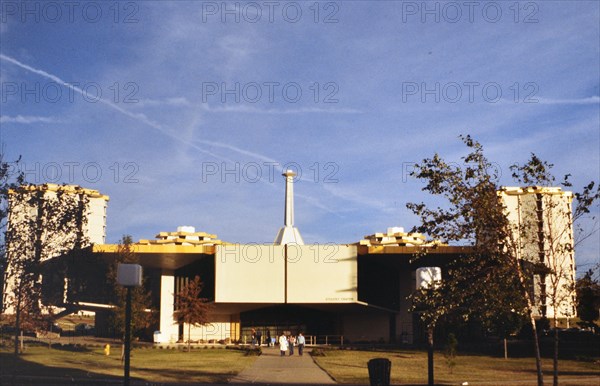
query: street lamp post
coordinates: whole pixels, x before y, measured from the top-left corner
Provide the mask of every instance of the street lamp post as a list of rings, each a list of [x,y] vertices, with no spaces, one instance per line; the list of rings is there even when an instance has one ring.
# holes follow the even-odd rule
[[[126,289],[126,301],[125,324],[125,339],[124,362],[124,386],[130,386],[130,358],[131,336],[131,294],[133,287],[140,286],[142,285],[142,266],[135,264],[119,264],[117,268],[117,283],[124,286]]]
[[[438,287],[441,280],[441,268],[437,267],[421,267],[416,270],[416,289],[419,290],[425,289],[426,290],[434,290]],[[428,372],[428,386],[434,386],[434,348],[433,344],[435,324],[430,321],[427,326],[427,350]]]

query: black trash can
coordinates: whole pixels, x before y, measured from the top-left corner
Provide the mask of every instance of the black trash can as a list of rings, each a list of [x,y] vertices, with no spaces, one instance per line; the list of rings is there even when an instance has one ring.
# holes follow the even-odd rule
[[[386,358],[377,358],[369,360],[368,365],[369,377],[371,386],[385,386],[390,385],[391,361]]]

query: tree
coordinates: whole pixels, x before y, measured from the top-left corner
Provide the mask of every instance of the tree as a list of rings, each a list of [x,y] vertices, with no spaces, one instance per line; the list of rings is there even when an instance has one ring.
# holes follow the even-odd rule
[[[453,333],[450,333],[447,338],[447,340],[444,355],[446,359],[446,363],[448,367],[451,375],[453,373],[453,369],[456,364],[456,360],[458,341]]]
[[[490,320],[489,315],[507,315],[511,313],[527,316],[534,332],[534,339],[538,384],[543,385],[540,353],[533,313],[534,302],[529,293],[530,284],[528,278],[532,276],[532,266],[521,261],[516,253],[515,235],[508,220],[502,203],[498,198],[498,177],[493,166],[484,155],[482,146],[469,136],[460,136],[470,153],[463,157],[464,167],[447,163],[437,154],[416,165],[411,175],[426,182],[422,190],[445,199],[446,207],[429,208],[425,203],[410,203],[406,206],[420,218],[421,224],[412,229],[446,242],[458,242],[471,247],[469,252],[451,259],[446,263],[444,275],[438,290],[427,293],[416,293],[413,300],[440,315],[453,313],[458,314],[465,320],[476,317],[482,320]],[[430,311],[421,314],[424,321],[430,320]]]
[[[181,324],[186,323],[188,326],[188,352],[190,351],[191,339],[191,326],[201,326],[209,323],[209,317],[210,305],[206,299],[199,297],[202,289],[202,284],[199,276],[195,276],[194,280],[189,280],[187,284],[176,294],[175,309],[173,316],[176,321]]]
[[[434,332],[438,321],[452,309],[452,302],[447,290],[448,286],[442,286],[440,281],[435,279],[434,277],[430,277],[427,283],[420,288],[411,295],[412,301],[412,306],[411,311],[417,313],[427,329],[428,363],[428,385],[434,385]]]
[[[595,322],[599,319],[600,303],[600,284],[597,279],[594,279],[594,271],[590,269],[585,273],[583,277],[577,280],[576,287],[578,304],[577,305],[577,309],[578,315],[581,320],[580,324],[584,327],[591,327],[595,330],[599,327]]]
[[[107,272],[108,280],[114,290],[114,295],[111,302],[114,308],[110,316],[110,322],[116,334],[124,335],[125,329],[126,288],[117,284],[117,268],[120,263],[129,264],[139,264],[139,259],[135,252],[131,236],[125,234],[120,241],[115,258],[110,264]],[[142,286],[132,288],[132,306],[131,329],[133,337],[140,334],[145,329],[152,325],[153,321],[153,312],[150,311],[151,305],[151,292],[145,289],[145,279]]]
[[[6,255],[5,285],[7,291],[4,307],[12,310],[15,315],[15,354],[18,354],[18,334],[23,327],[34,328],[44,321],[43,315],[49,313],[51,309],[42,304],[42,281],[43,263],[51,258],[64,254],[73,249],[80,248],[88,243],[83,234],[83,229],[87,221],[87,197],[79,187],[63,185],[28,185],[24,184],[8,191],[8,225],[5,233]]]
[[[18,166],[20,162],[20,158],[13,162],[8,162],[4,161],[4,153],[0,150],[0,265],[2,296],[0,307],[0,315],[4,314],[5,308],[8,302],[8,291],[9,287],[8,272],[8,262],[6,254],[5,234],[8,216],[8,207],[9,191],[13,190],[24,183],[24,176],[22,172],[18,172]]]
[[[590,213],[590,209],[600,197],[600,192],[593,181],[583,187],[581,193],[575,193],[575,211],[571,210],[571,196],[563,194],[556,189],[535,189],[541,193],[536,195],[536,204],[525,217],[528,221],[524,222],[522,232],[529,232],[528,240],[537,241],[538,248],[522,248],[524,260],[539,261],[545,269],[541,273],[535,290],[539,292],[543,318],[550,310],[554,328],[553,385],[558,386],[558,354],[559,350],[558,325],[558,316],[573,317],[575,313],[575,291],[574,248],[581,242],[597,231],[594,226],[591,230],[585,230],[578,222]],[[556,186],[557,182],[551,170],[553,165],[532,154],[530,158],[523,166],[511,165],[513,179],[520,183],[544,188]],[[565,187],[572,187],[568,173],[560,184]],[[574,241],[573,230],[577,229],[577,237]]]

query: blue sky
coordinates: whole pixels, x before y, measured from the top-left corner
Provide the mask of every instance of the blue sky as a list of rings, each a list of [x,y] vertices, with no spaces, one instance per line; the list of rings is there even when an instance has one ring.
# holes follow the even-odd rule
[[[600,5],[597,1],[461,2],[359,1],[230,3],[190,1],[72,2],[2,1],[0,11],[2,96],[0,130],[8,160],[22,155],[30,183],[69,182],[96,189],[110,196],[106,241],[115,242],[125,233],[136,239],[153,237],[159,231],[172,231],[179,225],[191,225],[231,242],[272,242],[283,221],[284,178],[279,175],[286,164],[303,173],[296,185],[296,223],[307,243],[348,243],[391,226],[413,227],[417,219],[404,208],[407,201],[433,201],[420,190],[423,183],[409,179],[410,164],[437,153],[457,164],[465,151],[457,136],[470,133],[483,144],[489,158],[499,166],[504,185],[512,185],[508,165],[525,162],[532,151],[555,165],[556,176],[571,173],[576,187],[600,178]],[[580,272],[598,261],[600,243],[595,237],[577,251]]]

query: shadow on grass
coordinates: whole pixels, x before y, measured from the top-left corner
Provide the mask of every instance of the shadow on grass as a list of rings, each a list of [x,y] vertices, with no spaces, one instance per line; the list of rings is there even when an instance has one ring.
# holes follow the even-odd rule
[[[132,367],[132,371],[144,372],[150,374],[156,374],[157,377],[165,377],[172,380],[168,382],[176,382],[180,383],[193,382],[196,378],[204,379],[211,378],[206,382],[213,383],[226,383],[228,379],[236,375],[235,373],[216,373],[201,371],[199,370],[163,369],[140,367],[135,366],[135,368]],[[155,377],[151,376],[149,377],[144,377],[144,379],[152,379]]]
[[[560,371],[560,364],[558,373],[559,378],[563,376],[595,376],[600,377],[600,370],[566,370]],[[550,376],[554,375],[552,370],[543,370],[544,377]],[[520,370],[520,372],[525,373],[529,373],[534,374],[538,372],[534,369],[529,369],[525,370]]]
[[[559,369],[559,376],[596,376],[600,377],[600,371],[592,371],[594,370],[586,371],[560,371]]]
[[[79,345],[69,344],[65,344],[55,343],[57,344],[52,344],[52,349],[63,351],[72,352],[80,352],[85,353],[93,351],[89,348],[85,346]]]
[[[367,369],[367,365],[360,365],[348,364],[336,363],[335,366],[340,367],[358,368],[365,369],[365,370]]]
[[[0,385],[43,385],[47,386],[70,385],[120,385],[124,382],[121,376],[100,373],[69,367],[71,362],[75,367],[82,365],[78,361],[64,360],[61,367],[48,366],[29,361],[27,352],[17,357],[11,353],[1,352],[0,357]],[[132,365],[131,370],[132,374],[132,383],[147,382],[158,385],[175,382],[179,384],[195,383],[199,381],[211,383],[226,383],[231,377],[235,376],[235,372],[209,372],[200,370],[180,369],[168,369],[168,363],[164,363],[165,368],[154,368]],[[62,346],[62,350],[79,352],[82,347]],[[168,381],[154,381],[154,379],[168,379]],[[52,351],[48,351],[48,355],[52,355]],[[137,377],[133,376],[137,371]]]
[[[11,353],[0,353],[0,384],[13,385],[92,385],[119,384],[123,382],[121,377],[90,372],[71,368],[46,366],[33,362],[27,361],[27,353],[17,357]]]

